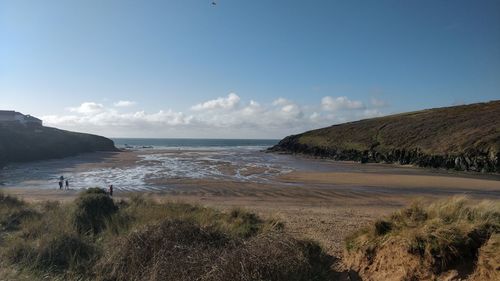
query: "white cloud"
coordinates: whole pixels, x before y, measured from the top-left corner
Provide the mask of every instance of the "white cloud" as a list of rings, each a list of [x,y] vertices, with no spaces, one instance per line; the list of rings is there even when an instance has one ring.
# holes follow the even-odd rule
[[[207,101],[199,104],[194,105],[191,109],[195,111],[209,110],[220,109],[232,109],[236,107],[239,103],[240,101],[240,97],[234,93],[230,93],[226,98],[220,97],[216,99]]]
[[[81,126],[88,127],[129,127],[131,128],[144,126],[148,127],[163,126],[189,125],[193,118],[192,116],[187,116],[181,112],[175,112],[171,110],[165,111],[161,110],[155,113],[147,113],[144,111],[131,112],[123,113],[111,108],[106,108],[104,105],[91,102],[84,102],[80,106],[69,108],[69,111],[77,114],[65,115],[53,115],[43,116],[42,118],[46,124],[56,126],[62,126],[77,127]]]
[[[265,104],[252,100],[246,102],[242,101],[238,95],[232,93],[227,96],[194,105],[188,114],[170,109],[156,112],[149,112],[144,110],[134,111],[127,107],[116,107],[116,103],[109,106],[93,102],[85,102],[78,106],[69,108],[69,114],[41,116],[45,124],[71,130],[83,131],[108,136],[137,137],[207,137],[262,138],[273,137],[280,138],[288,135],[343,122],[378,116],[382,114],[376,107],[366,108],[361,101],[353,101],[345,97],[334,98],[324,97],[321,101],[321,105],[311,106],[304,106],[284,98],[279,98],[270,103]]]
[[[121,100],[115,103],[114,104],[115,107],[128,107],[132,106],[136,104],[134,101]]]
[[[318,120],[318,119],[320,116],[320,114],[316,112],[314,112],[308,117],[312,120]]]
[[[275,100],[274,100],[272,104],[274,106],[278,108],[279,112],[287,117],[295,116],[298,117],[303,115],[303,111],[301,107],[295,103],[291,101],[284,98],[279,98]]]
[[[262,112],[262,106],[257,102],[253,100],[251,100],[248,106],[247,106],[242,109],[242,113],[245,115],[252,115]]]
[[[364,104],[360,101],[355,101],[351,100],[345,96],[338,97],[334,98],[329,96],[326,96],[322,98],[321,103],[323,109],[329,111],[348,110],[359,109],[363,109],[365,108]]]
[[[281,98],[281,97],[273,101],[273,105],[278,106],[282,106],[287,105],[292,103],[292,102],[284,98]]]
[[[104,105],[93,102],[85,102],[80,105],[81,106],[75,107],[71,107],[70,106],[69,111],[82,114],[94,114],[100,112],[104,109]]]

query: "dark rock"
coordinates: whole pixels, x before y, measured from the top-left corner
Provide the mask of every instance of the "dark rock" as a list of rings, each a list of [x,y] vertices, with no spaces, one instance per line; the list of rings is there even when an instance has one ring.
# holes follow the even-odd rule
[[[422,167],[426,167],[450,169],[461,171],[494,172],[500,172],[499,154],[492,154],[494,158],[489,158],[490,154],[479,151],[468,151],[469,154],[455,155],[428,155],[423,153],[418,149],[394,149],[385,153],[374,150],[364,151],[359,151],[351,149],[347,150],[334,149],[330,148],[312,147],[296,142],[298,140],[295,136],[291,136],[284,139],[277,145],[268,150],[272,152],[284,152],[298,154],[305,154],[320,158],[325,158],[343,161],[358,161],[362,163],[367,163],[371,162],[378,163],[392,163],[396,162],[402,165],[413,164]]]
[[[80,153],[102,151],[118,151],[113,141],[107,138],[95,135],[73,132],[47,127],[27,127],[20,125],[13,125],[5,126],[0,126],[0,166],[13,162],[23,162],[56,158],[61,158],[76,155]]]

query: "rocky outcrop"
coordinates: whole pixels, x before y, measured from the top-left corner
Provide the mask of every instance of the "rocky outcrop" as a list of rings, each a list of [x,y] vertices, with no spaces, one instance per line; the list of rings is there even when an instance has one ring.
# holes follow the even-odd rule
[[[423,111],[358,121],[307,132],[302,134],[289,136],[280,141],[277,145],[269,149],[269,151],[302,154],[331,159],[365,162],[410,164],[422,167],[453,169],[463,171],[490,172],[500,173],[500,107],[500,102],[491,102],[483,104],[428,110]],[[481,121],[473,118],[480,113]]]
[[[95,135],[66,131],[48,127],[36,126],[10,125],[0,125],[0,166],[13,162],[22,162],[67,157],[86,152],[105,151],[117,151],[113,141],[107,138]]]
[[[424,153],[419,149],[394,149],[387,152],[380,152],[375,149],[367,150],[344,150],[311,146],[293,141],[295,136],[289,136],[283,140],[277,145],[269,149],[270,152],[279,152],[310,155],[315,157],[331,159],[341,161],[357,161],[361,163],[395,163],[403,165],[414,165],[422,167],[453,169],[460,171],[493,172],[500,173],[500,153],[493,153],[478,151],[470,151],[466,153],[455,155],[429,155]]]

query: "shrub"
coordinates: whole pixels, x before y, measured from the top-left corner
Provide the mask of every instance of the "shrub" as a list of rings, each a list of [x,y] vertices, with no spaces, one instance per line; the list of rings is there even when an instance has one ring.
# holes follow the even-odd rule
[[[105,192],[99,191],[99,189],[89,189],[78,197],[75,201],[75,208],[72,220],[77,232],[80,233],[85,233],[96,234],[102,231],[106,224],[106,220],[118,210],[117,206],[115,205],[113,201]]]
[[[89,188],[83,191],[81,195],[96,194],[101,194],[106,195],[108,194],[104,189],[96,187],[92,187],[94,188]]]

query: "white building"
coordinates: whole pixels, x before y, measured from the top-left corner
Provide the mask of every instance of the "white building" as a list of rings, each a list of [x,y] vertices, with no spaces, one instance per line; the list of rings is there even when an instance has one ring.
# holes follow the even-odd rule
[[[9,124],[16,123],[26,125],[35,125],[42,126],[43,124],[42,120],[30,115],[25,115],[19,112],[14,111],[0,110],[0,124]]]

